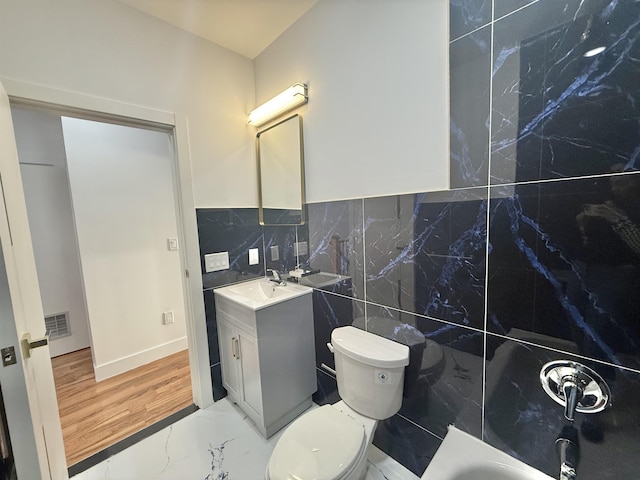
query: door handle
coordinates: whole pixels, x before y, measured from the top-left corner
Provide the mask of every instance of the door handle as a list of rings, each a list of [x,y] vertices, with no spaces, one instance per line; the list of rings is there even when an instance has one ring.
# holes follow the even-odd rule
[[[44,337],[32,340],[30,333],[26,333],[22,336],[21,343],[22,347],[25,358],[29,358],[31,355],[31,350],[37,348],[42,347],[48,345],[49,339],[48,335],[45,335]]]
[[[235,358],[240,359],[240,354],[239,339],[237,338],[235,338],[235,349],[237,357]]]
[[[231,340],[232,344],[232,353],[233,357],[237,359],[236,344],[236,338],[234,337],[233,336]]]

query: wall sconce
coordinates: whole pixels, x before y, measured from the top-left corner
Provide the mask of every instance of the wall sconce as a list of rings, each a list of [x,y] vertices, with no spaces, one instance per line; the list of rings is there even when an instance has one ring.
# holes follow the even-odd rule
[[[248,123],[257,127],[287,112],[292,109],[305,103],[308,101],[307,87],[305,84],[297,83],[253,110],[249,115]]]

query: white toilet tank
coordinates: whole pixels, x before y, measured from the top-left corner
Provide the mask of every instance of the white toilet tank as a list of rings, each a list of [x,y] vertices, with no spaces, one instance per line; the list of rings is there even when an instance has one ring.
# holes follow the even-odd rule
[[[331,343],[334,349],[336,373],[338,384],[338,392],[343,401],[357,412],[368,417],[380,420],[393,416],[401,408],[405,367],[409,362],[409,350],[407,346],[351,326],[335,328],[331,336]]]

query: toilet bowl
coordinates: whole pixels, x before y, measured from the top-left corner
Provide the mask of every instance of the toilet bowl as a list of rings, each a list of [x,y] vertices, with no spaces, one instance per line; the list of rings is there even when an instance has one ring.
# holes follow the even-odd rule
[[[280,438],[267,467],[266,480],[316,479],[321,480],[356,480],[361,478],[366,466],[367,450],[372,441],[378,421],[361,415],[349,408],[344,401],[331,405],[324,405],[311,411],[292,423]]]
[[[340,327],[333,331],[329,347],[335,354],[338,390],[342,400],[332,405],[325,405],[312,410],[295,420],[284,432],[278,441],[268,463],[265,478],[271,480],[357,480],[364,478],[367,462],[367,451],[372,442],[378,421],[390,417],[398,411],[401,405],[404,368],[408,363],[409,351],[407,346],[352,327]]]

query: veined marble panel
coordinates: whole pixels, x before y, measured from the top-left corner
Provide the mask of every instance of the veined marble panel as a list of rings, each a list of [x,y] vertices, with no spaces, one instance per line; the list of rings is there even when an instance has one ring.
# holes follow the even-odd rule
[[[637,80],[640,74],[640,3],[631,1],[583,0],[541,0],[494,23],[491,143],[491,184],[582,176],[640,169],[640,131],[638,127],[640,84]],[[592,53],[597,47],[603,50],[597,54]]]
[[[638,320],[637,293],[640,289],[640,172],[585,179],[579,179],[504,187],[493,187],[490,202],[490,226],[488,302],[488,331],[509,336],[512,329],[529,331],[566,341],[568,352],[640,370],[640,324]]]
[[[365,199],[365,247],[367,300],[380,305],[479,328],[484,326],[484,296],[486,241],[486,188],[470,189]]]

